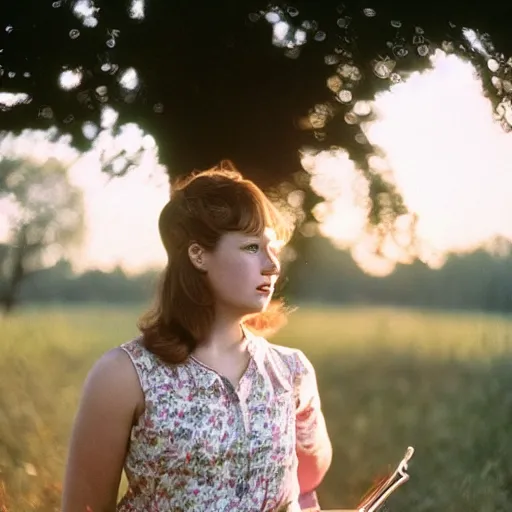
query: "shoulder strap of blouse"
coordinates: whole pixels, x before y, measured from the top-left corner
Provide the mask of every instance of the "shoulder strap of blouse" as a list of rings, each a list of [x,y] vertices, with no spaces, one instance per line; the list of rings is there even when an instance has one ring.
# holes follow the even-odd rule
[[[124,350],[128,355],[135,369],[141,385],[141,387],[144,393],[150,388],[150,377],[153,373],[157,363],[155,356],[143,346],[142,338],[141,336],[122,344],[120,348]]]

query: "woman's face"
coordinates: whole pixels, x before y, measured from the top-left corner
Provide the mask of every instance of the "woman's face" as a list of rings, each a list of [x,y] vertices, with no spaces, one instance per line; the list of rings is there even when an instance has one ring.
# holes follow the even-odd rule
[[[230,232],[222,235],[215,250],[211,252],[202,252],[202,267],[206,272],[206,277],[213,292],[216,308],[229,314],[244,315],[264,311],[271,299],[280,270],[279,253],[283,244],[276,240],[276,235],[273,229],[268,228],[259,236],[250,235],[240,232]]]

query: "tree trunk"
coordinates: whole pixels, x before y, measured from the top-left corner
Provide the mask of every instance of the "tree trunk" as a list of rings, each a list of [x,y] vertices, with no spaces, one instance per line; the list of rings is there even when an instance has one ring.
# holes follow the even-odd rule
[[[1,300],[1,305],[4,316],[6,316],[11,313],[15,306],[17,301],[17,295],[22,282],[26,277],[24,262],[24,260],[26,249],[26,228],[21,228],[18,244],[14,253],[14,258],[12,274],[8,280],[6,290]]]
[[[23,280],[26,276],[24,270],[21,257],[15,264],[16,266],[11,277],[7,286],[6,292],[2,298],[2,306],[3,312],[5,316],[11,313],[15,306],[17,301],[17,294],[19,290],[21,284]]]

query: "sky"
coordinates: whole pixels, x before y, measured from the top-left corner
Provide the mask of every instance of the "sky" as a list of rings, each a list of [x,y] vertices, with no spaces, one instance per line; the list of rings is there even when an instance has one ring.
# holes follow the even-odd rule
[[[413,74],[405,81],[378,96],[372,107],[379,119],[364,127],[367,138],[385,151],[385,160],[375,163],[392,169],[395,181],[408,207],[418,215],[418,233],[422,243],[421,260],[438,267],[447,253],[472,251],[493,236],[500,235],[512,240],[512,203],[509,199],[512,182],[512,134],[505,133],[493,119],[491,105],[482,95],[481,86],[469,64],[438,51],[434,58],[434,69]],[[134,125],[128,125],[115,141],[106,128],[100,135],[93,149],[84,155],[77,154],[65,139],[56,144],[49,143],[44,133],[27,133],[16,139],[11,137],[0,143],[0,155],[28,155],[42,161],[50,155],[57,156],[69,165],[71,181],[83,189],[86,207],[87,236],[83,247],[73,260],[75,269],[100,268],[109,270],[120,264],[130,273],[163,266],[166,260],[158,234],[157,219],[170,194],[164,167],[160,166],[154,140]],[[392,271],[396,262],[407,260],[392,242],[386,245],[387,260],[372,255],[373,237],[364,231],[365,211],[357,204],[358,175],[352,163],[342,151],[336,155],[321,154],[314,158],[304,156],[302,165],[313,174],[312,187],[327,199],[315,212],[322,221],[322,231],[339,247],[351,250],[353,257],[364,270],[376,275],[384,275]],[[108,180],[101,170],[98,153],[101,148],[114,152],[120,147],[133,149],[142,148],[142,158],[136,169],[121,179]],[[6,205],[0,200],[0,238],[6,235],[6,227],[1,218]]]
[[[373,109],[378,115],[377,120],[363,127],[368,140],[385,150],[385,159],[375,164],[393,170],[393,178],[409,210],[418,214],[417,234],[421,242],[420,258],[433,267],[441,265],[448,254],[469,252],[487,243],[491,237],[500,236],[512,241],[512,202],[509,197],[512,184],[512,133],[507,133],[493,120],[491,103],[482,95],[482,87],[471,66],[454,56],[438,51],[434,58],[434,69],[413,74],[406,80],[376,98]],[[313,188],[329,200],[317,209],[323,222],[322,231],[340,247],[349,249],[362,268],[376,275],[384,275],[393,270],[396,261],[408,261],[392,243],[388,244],[384,259],[371,255],[374,239],[364,233],[365,212],[357,203],[356,189],[358,174],[344,152],[335,156],[324,154],[304,162],[313,174]]]
[[[99,136],[92,151],[82,155],[71,148],[66,138],[58,143],[49,142],[46,132],[28,132],[17,138],[9,137],[0,143],[0,154],[7,156],[25,156],[43,162],[50,157],[57,158],[69,166],[70,182],[81,189],[84,197],[86,233],[84,242],[80,249],[66,254],[72,261],[74,270],[81,272],[94,267],[108,272],[119,265],[132,275],[150,268],[160,268],[166,262],[165,253],[160,242],[157,225],[159,213],[169,198],[169,184],[165,168],[158,164],[158,155],[152,137],[147,136],[134,124],[125,127],[120,136],[114,139],[106,129]],[[119,148],[130,148],[134,152],[142,146],[140,163],[123,178],[110,179],[101,170],[99,151],[106,147],[115,154]],[[8,235],[8,227],[1,217],[7,212],[8,202],[0,200],[0,240]]]

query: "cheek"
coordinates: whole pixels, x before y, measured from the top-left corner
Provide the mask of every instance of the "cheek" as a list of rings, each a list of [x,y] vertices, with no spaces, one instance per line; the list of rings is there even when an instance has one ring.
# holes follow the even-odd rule
[[[230,296],[244,288],[245,283],[251,275],[251,266],[242,258],[226,258],[221,265],[215,265],[208,273],[209,280],[214,292],[218,295],[225,296]]]

